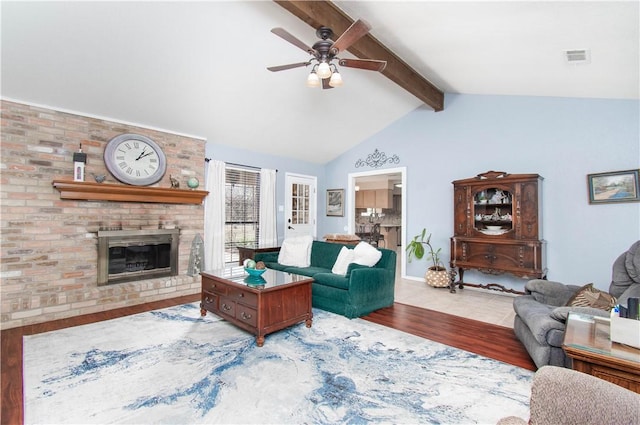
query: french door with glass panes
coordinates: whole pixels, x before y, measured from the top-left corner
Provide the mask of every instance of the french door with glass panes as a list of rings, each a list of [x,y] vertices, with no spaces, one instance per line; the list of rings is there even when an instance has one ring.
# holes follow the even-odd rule
[[[285,238],[290,237],[306,235],[310,235],[315,239],[316,235],[317,203],[317,178],[313,176],[309,176],[292,174],[287,173],[285,177]]]

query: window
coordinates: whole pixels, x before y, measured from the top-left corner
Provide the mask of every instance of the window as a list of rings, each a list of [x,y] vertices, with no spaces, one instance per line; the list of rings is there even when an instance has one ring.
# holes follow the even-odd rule
[[[252,246],[257,245],[258,241],[260,188],[260,175],[258,170],[245,169],[232,167],[227,164],[226,171],[225,198],[225,263],[237,263],[239,259],[236,245],[243,244]]]

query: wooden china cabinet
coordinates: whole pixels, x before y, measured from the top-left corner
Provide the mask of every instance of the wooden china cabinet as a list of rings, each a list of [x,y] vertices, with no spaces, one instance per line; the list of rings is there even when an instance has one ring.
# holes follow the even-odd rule
[[[450,265],[453,270],[458,269],[459,279],[457,283],[461,289],[465,285],[519,293],[497,284],[480,285],[464,283],[464,270],[475,269],[487,274],[497,274],[508,273],[524,278],[546,278],[545,250],[545,241],[541,239],[541,185],[543,178],[536,174],[510,174],[503,172],[489,171],[470,178],[454,181],[454,235],[451,239],[451,258]]]

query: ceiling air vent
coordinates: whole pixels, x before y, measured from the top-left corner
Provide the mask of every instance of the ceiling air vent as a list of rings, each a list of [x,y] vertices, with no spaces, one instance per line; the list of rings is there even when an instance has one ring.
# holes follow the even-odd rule
[[[571,64],[590,63],[590,54],[589,50],[585,49],[575,49],[571,50],[565,50],[565,56],[566,62]]]

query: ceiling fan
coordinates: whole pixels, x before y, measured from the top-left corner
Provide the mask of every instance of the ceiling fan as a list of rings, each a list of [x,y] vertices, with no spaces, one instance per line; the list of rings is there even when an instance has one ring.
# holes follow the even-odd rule
[[[310,47],[282,28],[273,28],[271,32],[306,52],[313,57],[307,61],[277,66],[267,67],[269,71],[276,72],[314,64],[312,70],[307,79],[307,86],[312,87],[317,87],[321,85],[323,89],[342,86],[342,79],[334,60],[341,66],[381,72],[386,67],[386,61],[365,59],[342,59],[337,56],[340,52],[344,51],[359,39],[369,32],[371,28],[365,21],[358,19],[333,43],[332,38],[334,34],[331,28],[322,26],[316,30],[316,35],[321,39]]]

